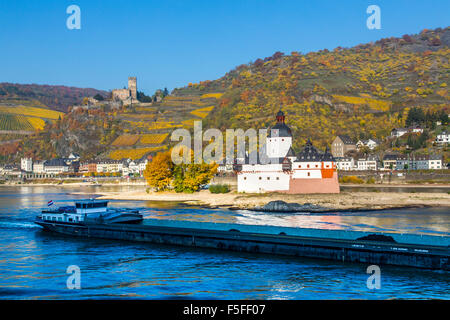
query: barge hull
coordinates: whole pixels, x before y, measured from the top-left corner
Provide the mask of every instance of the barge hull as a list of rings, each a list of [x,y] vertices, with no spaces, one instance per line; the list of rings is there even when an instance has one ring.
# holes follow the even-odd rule
[[[189,247],[209,248],[241,252],[271,254],[313,258],[381,265],[390,265],[432,269],[450,270],[449,259],[450,255],[448,246],[434,246],[419,244],[408,244],[355,240],[294,236],[279,234],[267,234],[243,232],[233,229],[227,231],[180,227],[174,227],[143,225],[128,225],[124,224],[118,225],[108,224],[86,225],[68,225],[55,223],[39,222],[46,230],[74,236],[121,240],[147,242],[158,244],[177,245]]]

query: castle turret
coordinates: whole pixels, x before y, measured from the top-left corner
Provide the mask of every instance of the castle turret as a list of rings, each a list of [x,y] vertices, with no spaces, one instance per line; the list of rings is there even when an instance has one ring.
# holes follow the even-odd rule
[[[129,77],[128,80],[128,89],[130,92],[130,96],[135,100],[137,100],[137,78],[135,77]]]
[[[284,113],[280,110],[276,116],[276,125],[269,129],[268,135],[266,140],[267,148],[267,154],[269,158],[278,158],[285,157],[288,153],[292,145],[292,134],[291,130],[285,123],[285,117]]]

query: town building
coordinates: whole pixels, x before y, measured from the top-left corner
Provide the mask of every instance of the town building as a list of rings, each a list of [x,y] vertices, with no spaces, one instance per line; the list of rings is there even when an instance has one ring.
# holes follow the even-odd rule
[[[441,155],[409,155],[407,156],[403,155],[397,157],[396,170],[438,170],[443,168],[443,163]]]
[[[41,174],[45,173],[44,167],[45,161],[35,161],[33,164],[33,173],[36,174]]]
[[[339,158],[335,158],[336,162],[336,166],[338,170],[349,171],[354,170],[355,168],[355,162],[353,157],[337,157]]]
[[[11,164],[7,164],[0,168],[0,173],[3,175],[10,176],[14,176],[18,177],[22,176],[23,172],[17,165]]]
[[[235,168],[237,175],[238,192],[262,193],[265,192],[280,192],[293,194],[306,193],[339,193],[339,186],[335,161],[328,148],[322,154],[314,147],[309,139],[302,151],[296,155],[292,147],[292,134],[291,130],[285,123],[285,114],[280,110],[276,116],[276,125],[270,129],[266,141],[265,148],[262,153],[262,158],[257,152],[255,157],[250,156],[246,156],[242,164],[238,159]]]
[[[33,170],[33,162],[32,158],[21,158],[21,170],[22,170],[26,172],[32,172]]]
[[[402,136],[407,133],[408,133],[408,129],[406,128],[394,128],[391,132],[391,137],[393,137],[397,138]]]
[[[123,166],[123,162],[118,160],[114,160],[106,159],[105,160],[101,160],[97,161],[96,165],[96,169],[98,173],[117,173],[122,172]]]
[[[378,168],[378,159],[376,156],[370,155],[364,158],[361,158],[357,160],[357,169],[361,171],[374,170],[375,172]]]
[[[413,126],[415,127],[411,127],[410,130],[411,132],[419,134],[423,133],[424,129],[419,126]]]
[[[375,149],[380,143],[378,140],[374,139],[368,139],[366,140],[359,140],[356,144],[357,149],[359,150],[364,147],[366,147],[370,149],[371,150]]]
[[[441,133],[437,135],[436,139],[436,143],[441,144],[449,144],[450,142],[450,133],[448,133],[444,131],[444,132]]]
[[[338,135],[333,141],[331,145],[331,152],[334,158],[335,157],[341,157],[341,158],[345,156],[347,152],[354,150],[356,150],[356,145],[349,136],[345,135]]]
[[[69,172],[69,167],[63,159],[51,159],[53,160],[48,160],[44,162],[44,172],[47,174],[53,174],[53,175],[65,173]]]
[[[383,168],[386,170],[391,170],[396,169],[397,163],[398,154],[385,154],[383,158]]]
[[[433,155],[429,157],[428,162],[428,169],[438,170],[444,168],[443,163],[442,156],[438,155]]]

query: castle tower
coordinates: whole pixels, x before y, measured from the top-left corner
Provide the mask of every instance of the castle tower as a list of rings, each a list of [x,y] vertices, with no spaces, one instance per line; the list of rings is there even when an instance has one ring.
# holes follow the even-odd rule
[[[137,100],[137,78],[135,77],[128,77],[128,89],[130,92],[131,97],[135,100]]]
[[[276,125],[269,129],[269,132],[266,140],[267,150],[267,154],[269,158],[278,158],[287,156],[288,153],[291,148],[292,144],[292,135],[291,130],[285,123],[285,117],[284,113],[280,110],[276,116]]]

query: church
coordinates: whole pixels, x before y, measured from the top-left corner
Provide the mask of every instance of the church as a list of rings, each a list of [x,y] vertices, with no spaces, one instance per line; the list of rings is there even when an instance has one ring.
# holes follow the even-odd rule
[[[286,125],[284,113],[280,110],[276,116],[276,123],[269,131],[266,141],[265,150],[261,153],[266,155],[265,162],[257,155],[255,163],[251,163],[248,155],[234,166],[237,176],[238,192],[253,193],[278,192],[292,194],[323,193],[338,193],[340,192],[335,160],[327,147],[323,153],[317,150],[309,139],[303,149],[297,155],[292,148],[292,133],[290,128]]]

